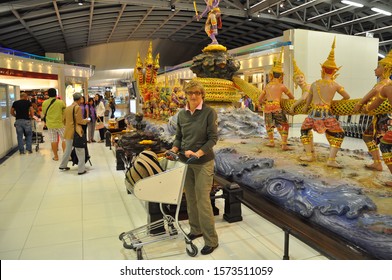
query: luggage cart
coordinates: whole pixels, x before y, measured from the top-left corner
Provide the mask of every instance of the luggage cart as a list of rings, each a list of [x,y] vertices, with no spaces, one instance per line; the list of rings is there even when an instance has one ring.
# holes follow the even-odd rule
[[[159,203],[160,210],[163,214],[163,218],[159,220],[120,234],[119,238],[123,243],[123,247],[127,249],[132,249],[136,251],[138,260],[143,259],[142,252],[142,246],[165,240],[175,239],[179,237],[179,233],[184,235],[186,247],[186,251],[189,256],[193,257],[198,254],[198,250],[197,246],[193,244],[179,223],[179,214],[187,168],[187,164],[181,163],[177,157],[174,167],[161,173],[140,180],[135,183],[132,193],[140,200]],[[163,209],[163,204],[177,205],[174,217],[165,213]],[[152,233],[157,228],[163,228],[164,230],[157,233]]]

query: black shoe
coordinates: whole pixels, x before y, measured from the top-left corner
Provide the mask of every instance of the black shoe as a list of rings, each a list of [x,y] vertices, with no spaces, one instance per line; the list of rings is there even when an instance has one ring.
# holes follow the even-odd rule
[[[186,236],[191,240],[194,240],[195,239],[203,236],[203,234],[196,234],[190,233]]]
[[[31,154],[34,152],[31,150],[27,150],[28,153]]]
[[[22,155],[26,153],[24,151],[20,151],[21,156]]]
[[[60,170],[67,171],[71,169],[69,167],[65,167],[63,168],[64,167],[59,167]]]
[[[86,169],[85,171],[78,173],[78,175],[83,175],[83,174],[87,173]]]
[[[204,246],[201,250],[201,254],[204,255],[211,254],[218,246],[219,245],[213,246],[215,247],[207,246],[208,245]]]

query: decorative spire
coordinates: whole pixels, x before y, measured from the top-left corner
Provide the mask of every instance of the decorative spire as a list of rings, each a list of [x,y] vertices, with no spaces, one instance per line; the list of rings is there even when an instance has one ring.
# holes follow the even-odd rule
[[[277,73],[283,73],[282,63],[283,51],[283,47],[282,47],[278,57],[274,57],[273,63],[273,67],[271,71]]]
[[[148,66],[152,66],[153,64],[152,46],[152,41],[150,41],[150,42],[147,55],[145,59],[145,64],[146,68]]]
[[[136,67],[137,69],[141,69],[143,68],[143,64],[141,59],[140,56],[139,51],[137,55]]]
[[[338,67],[335,62],[335,55],[334,51],[336,42],[336,37],[334,37],[334,41],[333,41],[331,50],[326,61],[322,64],[322,67],[326,67],[325,68],[338,70],[342,67]]]
[[[293,59],[293,65],[294,69],[293,78],[294,78],[299,75],[301,75],[305,76],[304,74],[299,67],[298,67],[295,59]]]
[[[158,53],[155,58],[154,65],[154,69],[158,70],[160,66],[159,62],[160,56],[160,54]]]

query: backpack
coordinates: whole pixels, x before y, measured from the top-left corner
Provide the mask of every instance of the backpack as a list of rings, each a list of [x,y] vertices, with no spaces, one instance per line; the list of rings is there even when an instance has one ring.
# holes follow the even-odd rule
[[[135,183],[141,179],[157,174],[163,171],[159,163],[157,155],[154,152],[146,150],[141,152],[140,154],[135,157],[130,168],[126,171],[126,181],[130,184],[130,188],[133,189]]]

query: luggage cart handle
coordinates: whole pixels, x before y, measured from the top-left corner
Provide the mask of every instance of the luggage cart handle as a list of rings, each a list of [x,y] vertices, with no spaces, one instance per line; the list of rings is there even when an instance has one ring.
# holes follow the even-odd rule
[[[169,150],[165,152],[165,157],[170,160],[173,160],[178,161],[179,159],[179,158],[178,154],[177,154],[172,151]],[[195,156],[191,156],[186,162],[186,164],[192,163],[193,162],[199,158]]]
[[[177,154],[172,151],[169,150],[165,152],[165,157],[170,160],[178,161],[179,159],[179,158],[178,154]]]

